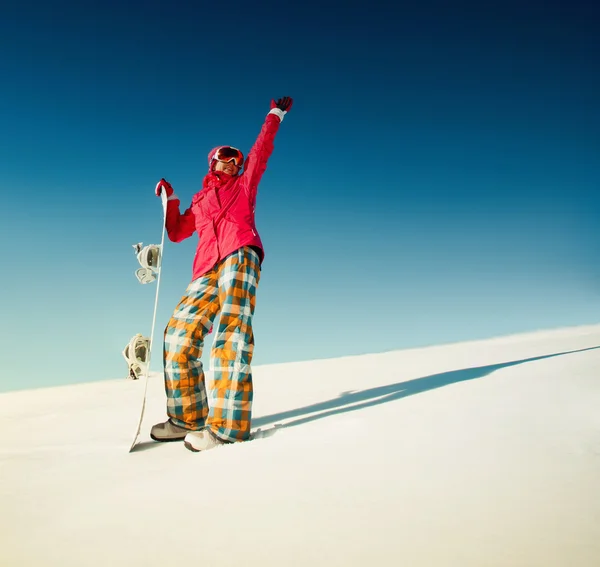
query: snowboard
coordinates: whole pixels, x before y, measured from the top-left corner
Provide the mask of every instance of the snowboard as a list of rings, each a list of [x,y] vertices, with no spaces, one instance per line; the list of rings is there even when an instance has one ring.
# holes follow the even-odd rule
[[[167,199],[166,190],[161,190],[161,199],[163,210],[161,242],[159,247],[160,257],[156,274],[156,287],[154,307],[151,329],[150,338],[147,349],[147,359],[145,365],[145,369],[140,375],[138,379],[143,380],[143,393],[139,417],[133,440],[128,452],[132,452],[139,438],[145,410],[151,360],[154,344],[153,340],[154,336],[159,295],[163,256],[166,225]],[[143,278],[138,277],[139,283],[151,283],[142,280]]]

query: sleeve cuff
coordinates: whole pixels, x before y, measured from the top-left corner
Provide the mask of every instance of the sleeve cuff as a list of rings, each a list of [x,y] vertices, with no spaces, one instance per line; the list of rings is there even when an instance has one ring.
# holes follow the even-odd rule
[[[167,201],[170,201],[179,200],[178,196],[174,193],[169,197],[168,197]]]
[[[279,117],[280,121],[281,122],[282,122],[286,113],[286,111],[282,111],[282,110],[278,108],[274,108],[270,110],[268,114],[274,114]]]

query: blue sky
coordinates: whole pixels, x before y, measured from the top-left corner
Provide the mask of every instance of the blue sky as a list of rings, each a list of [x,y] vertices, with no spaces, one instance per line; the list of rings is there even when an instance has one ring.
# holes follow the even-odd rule
[[[273,97],[292,96],[295,104],[279,130],[276,147],[259,190],[257,226],[267,249],[255,317],[255,364],[323,358],[463,340],[552,327],[600,322],[600,245],[599,40],[594,28],[600,14],[592,2],[404,3],[352,2],[84,2],[26,2],[3,7],[0,16],[0,171],[3,185],[0,227],[3,242],[0,344],[0,391],[122,377],[127,371],[120,352],[134,333],[149,334],[155,287],[137,284],[132,244],[158,242],[162,209],[152,190],[161,176],[169,179],[186,207],[206,172],[206,153],[217,144],[230,144],[249,151]],[[182,244],[166,244],[157,326],[159,335],[190,279],[196,236]],[[153,369],[160,368],[160,354],[155,354]]]

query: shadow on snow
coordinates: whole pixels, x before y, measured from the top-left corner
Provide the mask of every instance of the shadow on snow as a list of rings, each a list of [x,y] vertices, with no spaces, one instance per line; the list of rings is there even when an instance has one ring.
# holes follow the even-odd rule
[[[445,372],[431,375],[389,385],[376,387],[359,391],[343,392],[339,397],[292,410],[255,418],[252,422],[254,428],[286,420],[293,420],[282,423],[278,423],[278,427],[283,428],[300,425],[324,418],[343,413],[360,410],[453,384],[481,378],[501,369],[526,363],[575,353],[598,349],[599,346],[540,356],[509,362]]]
[[[498,370],[531,362],[582,352],[600,349],[600,345],[581,349],[528,358],[520,360],[446,372],[431,375],[389,385],[381,386],[359,391],[343,392],[339,397],[292,410],[254,418],[252,422],[254,433],[253,438],[269,437],[279,429],[300,425],[335,415],[364,409],[461,382],[483,378]],[[133,452],[144,451],[161,444],[153,441],[140,443],[134,448]],[[257,429],[266,425],[271,425],[265,429]]]

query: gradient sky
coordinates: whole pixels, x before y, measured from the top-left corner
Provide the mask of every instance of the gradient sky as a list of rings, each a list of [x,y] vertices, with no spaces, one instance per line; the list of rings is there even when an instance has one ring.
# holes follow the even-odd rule
[[[213,146],[226,143],[249,151],[273,97],[292,96],[295,104],[280,128],[274,152],[259,189],[257,225],[266,249],[255,319],[255,365],[366,353],[600,321],[600,139],[600,40],[597,32],[600,10],[593,2],[317,2],[125,2],[14,2],[0,9],[0,169],[2,188],[0,223],[3,247],[0,305],[0,391],[124,377],[127,369],[120,352],[134,333],[150,334],[155,287],[139,285],[133,274],[138,265],[131,244],[160,241],[161,207],[153,192],[158,179],[169,179],[186,208],[207,170],[206,155]],[[190,279],[196,235],[182,244],[166,243],[157,326],[159,336]],[[160,351],[155,351],[153,370],[160,369]]]

